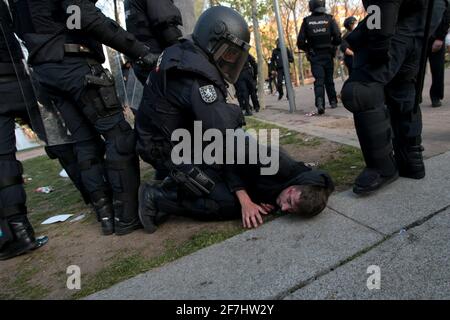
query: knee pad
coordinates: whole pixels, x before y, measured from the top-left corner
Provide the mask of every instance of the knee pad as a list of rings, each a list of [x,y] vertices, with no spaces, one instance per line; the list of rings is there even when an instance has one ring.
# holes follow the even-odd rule
[[[341,99],[345,108],[351,112],[354,113],[362,112],[372,110],[384,106],[384,89],[382,84],[373,82],[372,83],[352,82],[347,81],[342,89],[341,94]]]

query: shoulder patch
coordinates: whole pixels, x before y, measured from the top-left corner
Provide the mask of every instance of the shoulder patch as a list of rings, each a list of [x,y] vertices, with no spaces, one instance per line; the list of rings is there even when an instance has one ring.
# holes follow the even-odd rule
[[[218,97],[217,93],[214,86],[212,85],[205,85],[207,86],[200,87],[199,90],[202,100],[207,103],[210,104],[216,101]]]

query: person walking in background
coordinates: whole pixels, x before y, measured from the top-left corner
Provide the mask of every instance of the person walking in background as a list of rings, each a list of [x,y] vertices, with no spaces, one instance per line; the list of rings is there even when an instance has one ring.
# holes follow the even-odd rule
[[[355,28],[357,24],[357,20],[355,17],[351,16],[351,17],[346,18],[344,22],[344,27],[346,28],[346,32],[342,38],[342,42],[340,48],[340,49],[344,56],[343,60],[346,67],[349,75],[351,74],[353,66],[353,59],[354,53],[351,49],[346,39],[349,35]]]
[[[283,82],[285,79],[283,62],[282,55],[280,47],[280,42],[278,38],[277,41],[277,46],[273,51],[271,60],[275,70],[276,70],[277,76],[277,90],[279,94],[279,96],[278,100],[282,99],[284,95],[283,86]],[[288,60],[288,64],[294,62],[294,58],[290,49],[288,47],[287,50]]]

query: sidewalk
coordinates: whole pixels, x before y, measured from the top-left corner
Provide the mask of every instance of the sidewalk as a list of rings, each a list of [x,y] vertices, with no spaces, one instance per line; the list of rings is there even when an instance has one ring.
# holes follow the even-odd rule
[[[308,85],[303,87],[295,88],[297,111],[293,114],[289,113],[289,104],[286,98],[280,101],[277,100],[278,96],[266,96],[266,104],[267,108],[261,112],[255,114],[255,118],[308,134],[324,138],[328,140],[359,147],[354,127],[352,114],[339,104],[339,108],[335,109],[326,109],[326,114],[323,116],[307,116],[307,114],[316,111],[314,104],[314,94],[312,85]],[[424,131],[423,136],[424,144],[426,148],[425,155],[428,158],[445,152],[450,149],[450,69],[446,69],[446,76],[445,91],[447,95],[443,102],[443,106],[439,108],[431,108],[431,102],[427,92],[431,86],[429,74],[426,78],[422,107]],[[336,89],[339,94],[341,90],[343,83],[339,78],[336,82]]]
[[[370,197],[357,198],[350,192],[344,192],[333,196],[326,211],[313,220],[304,220],[291,216],[282,217],[261,227],[199,251],[160,268],[155,269],[88,297],[88,299],[313,299],[321,298],[394,299],[450,298],[450,191],[449,152],[427,160],[428,176],[422,181],[400,179],[382,191]],[[379,266],[381,271],[381,290],[369,290],[366,285],[368,277],[367,268],[372,265]]]

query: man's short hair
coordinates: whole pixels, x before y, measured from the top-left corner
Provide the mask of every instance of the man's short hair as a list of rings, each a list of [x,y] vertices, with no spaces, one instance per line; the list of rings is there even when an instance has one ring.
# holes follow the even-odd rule
[[[317,215],[323,211],[326,207],[330,193],[330,191],[326,188],[318,186],[304,185],[299,185],[295,186],[295,189],[301,192],[299,204],[298,205],[294,212],[295,213],[305,217],[312,217]]]

